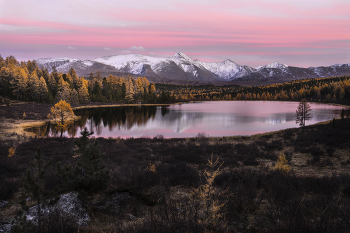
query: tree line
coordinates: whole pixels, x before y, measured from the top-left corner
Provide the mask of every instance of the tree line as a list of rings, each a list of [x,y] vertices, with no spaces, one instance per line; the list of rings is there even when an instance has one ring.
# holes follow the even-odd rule
[[[88,77],[78,77],[74,69],[70,68],[69,72],[65,74],[57,71],[54,67],[51,73],[43,67],[40,69],[35,61],[19,62],[12,56],[3,59],[0,54],[0,93],[6,97],[23,101],[31,101],[53,103],[64,100],[73,105],[82,104],[86,104],[91,101],[96,102],[121,103],[133,103],[139,100],[143,103],[167,103],[179,101],[204,100],[299,100],[306,98],[311,101],[326,102],[346,102],[350,97],[350,76],[320,78],[297,80],[285,83],[260,86],[218,85],[181,85],[160,83],[152,84],[144,77],[140,77],[136,79],[130,76],[126,76],[118,77],[110,74],[106,77],[102,77],[100,72],[90,73]]]
[[[285,83],[268,85],[264,86],[254,87],[248,87],[244,90],[231,93],[237,100],[300,100],[304,98],[308,98],[312,101],[323,102],[328,102],[345,101],[350,98],[350,76],[342,76],[340,77],[336,77],[320,78],[297,80]]]
[[[130,76],[125,76],[119,77],[112,75],[103,78],[98,70],[96,74],[90,73],[89,78],[79,77],[74,69],[70,68],[68,73],[58,72],[54,66],[51,74],[46,67],[39,68],[35,60],[26,62],[22,61],[17,61],[15,57],[10,56],[5,59],[0,56],[0,94],[6,97],[23,101],[32,101],[44,103],[55,103],[64,100],[73,105],[82,104],[86,104],[91,101],[98,102],[123,102],[132,103],[138,100],[148,103],[162,102],[165,94],[157,94],[155,85],[150,83],[145,77],[140,77],[136,79]]]
[[[156,83],[156,88],[161,92],[167,93],[171,98],[172,100],[177,101],[203,100],[231,100],[235,97],[231,94],[240,91],[244,91],[245,87],[237,85],[192,85],[188,84],[184,85],[169,84],[161,83]]]
[[[345,101],[350,98],[350,76],[343,76],[337,77],[320,78],[297,80],[285,83],[260,86],[253,86],[225,85],[220,86],[218,85],[181,85],[158,83],[156,85],[157,90],[162,91],[169,94],[174,101],[193,100],[283,100],[288,100],[299,101],[304,98],[306,98],[312,101],[327,102]]]

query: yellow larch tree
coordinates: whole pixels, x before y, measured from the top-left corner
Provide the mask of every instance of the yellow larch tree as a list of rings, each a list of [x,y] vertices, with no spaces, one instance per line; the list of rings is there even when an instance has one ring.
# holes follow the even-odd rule
[[[28,83],[28,75],[24,69],[20,68],[18,68],[14,79],[12,82],[12,84],[14,87],[14,94],[16,94],[18,100],[18,97],[20,97],[21,102],[22,100],[23,95],[27,89]]]
[[[41,102],[45,100],[46,100],[47,95],[48,91],[46,83],[44,78],[42,77],[40,77],[39,84],[39,98]]]
[[[86,85],[82,85],[78,90],[79,101],[81,104],[85,104],[89,102],[90,98],[89,100],[89,95],[88,90]]]
[[[56,129],[61,131],[61,137],[59,138],[63,139],[62,138],[63,131],[67,130],[70,124],[73,119],[72,118],[74,117],[74,113],[72,109],[70,104],[63,100],[61,100],[51,108],[50,112],[47,117],[53,121],[56,125]]]
[[[34,70],[33,72],[29,78],[29,83],[28,88],[32,99],[35,100],[39,100],[40,96],[39,77],[38,79],[36,72]]]

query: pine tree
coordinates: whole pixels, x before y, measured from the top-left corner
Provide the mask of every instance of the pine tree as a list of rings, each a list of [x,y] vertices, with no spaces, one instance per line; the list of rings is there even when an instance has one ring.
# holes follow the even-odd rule
[[[101,101],[102,97],[102,84],[96,79],[95,78],[93,89],[93,93],[96,97],[96,100],[94,101]]]
[[[61,77],[58,82],[57,85],[57,89],[58,91],[55,98],[56,102],[63,100],[68,101],[70,94],[71,90],[70,88],[70,84],[68,82],[64,81],[63,77]]]
[[[109,171],[106,170],[104,165],[101,164],[102,158],[105,155],[100,153],[99,146],[97,141],[91,142],[89,138],[93,133],[88,131],[86,127],[81,133],[81,137],[75,141],[76,148],[74,152],[78,157],[79,155],[79,160],[76,164],[73,171],[70,166],[65,165],[62,169],[60,162],[57,166],[57,170],[58,174],[62,179],[67,188],[74,189],[79,191],[83,193],[87,191],[95,192],[100,190],[106,188],[109,182],[110,178]]]
[[[42,67],[43,74],[43,78],[44,78],[46,82],[48,82],[50,75],[47,68],[44,69],[44,67]]]
[[[72,66],[71,68],[70,68],[68,73],[70,74],[72,81],[72,85],[73,83],[74,88],[77,88],[77,82],[79,78],[78,77],[76,73],[76,72]]]
[[[125,99],[127,91],[126,90],[126,84],[124,83],[122,83],[121,90],[121,95],[122,99]]]
[[[38,220],[38,225],[37,232],[41,232],[41,205],[45,200],[49,194],[45,188],[45,172],[52,163],[52,159],[45,163],[43,157],[42,157],[40,148],[37,148],[37,153],[35,154],[35,158],[31,165],[35,173],[32,174],[31,170],[27,170],[26,176],[22,182],[24,191],[25,191],[25,196],[30,195],[32,199],[36,201],[38,206],[37,210]],[[26,209],[26,202],[24,198],[20,204]]]
[[[55,97],[57,92],[57,83],[53,75],[50,75],[48,79],[47,85],[48,85],[49,90],[50,90],[53,97]]]

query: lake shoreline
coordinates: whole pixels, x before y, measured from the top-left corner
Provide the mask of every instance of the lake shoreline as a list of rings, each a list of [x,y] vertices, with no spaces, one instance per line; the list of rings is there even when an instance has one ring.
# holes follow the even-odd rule
[[[34,127],[39,127],[51,121],[49,119],[33,120],[7,118],[3,116],[2,119],[3,119],[0,123],[0,140],[16,140],[21,137],[25,138],[32,137],[41,137],[33,133],[26,130],[26,129]],[[90,109],[97,108],[122,107],[155,106],[162,106],[179,105],[192,103],[209,102],[219,102],[236,101],[259,102],[298,102],[296,101],[288,101],[254,100],[226,100],[208,101],[202,100],[204,101],[196,101],[180,102],[164,104],[106,104],[98,105],[94,104],[90,105],[84,105],[72,107],[73,110]],[[322,104],[337,106],[349,108],[350,106],[338,104],[331,103],[309,102],[307,103]],[[262,134],[263,135],[272,133],[280,131],[280,130],[262,133],[254,134],[249,136],[259,135]],[[22,105],[32,105],[32,103],[21,102],[15,104]],[[312,125],[319,124],[326,124],[330,122],[330,120],[325,121],[316,123]],[[238,135],[236,136],[225,136],[228,137],[242,137]],[[75,120],[81,117],[75,116]],[[35,105],[48,105],[46,104],[38,104]],[[219,136],[211,137],[212,138],[216,138]],[[0,106],[1,107],[5,106]]]

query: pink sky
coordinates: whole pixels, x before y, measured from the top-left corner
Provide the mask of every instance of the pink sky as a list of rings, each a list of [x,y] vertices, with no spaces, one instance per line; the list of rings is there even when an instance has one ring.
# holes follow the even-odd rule
[[[18,60],[24,60],[48,57],[68,56],[73,58],[92,59],[103,56],[133,53],[139,53],[152,56],[167,57],[180,51],[195,59],[214,62],[230,59],[239,64],[255,67],[276,61],[293,66],[326,66],[338,63],[350,63],[350,0],[295,0],[291,1],[269,0],[146,0],[142,1],[130,0],[93,0],[0,0],[0,53],[3,58],[13,54]]]

